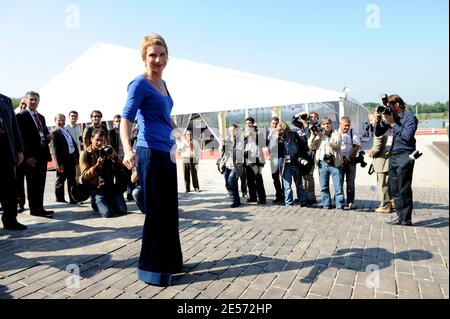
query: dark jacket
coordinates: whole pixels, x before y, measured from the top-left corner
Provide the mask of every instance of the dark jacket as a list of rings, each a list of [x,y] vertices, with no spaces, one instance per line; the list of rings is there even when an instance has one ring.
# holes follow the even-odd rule
[[[1,94],[0,95],[0,116],[3,122],[3,126],[7,136],[9,144],[9,148],[5,150],[2,150],[2,152],[7,152],[10,159],[14,162],[16,158],[17,153],[23,152],[23,145],[20,130],[14,113],[11,99]]]
[[[71,163],[69,150],[69,146],[66,139],[64,135],[59,127],[58,127],[53,130],[52,129],[53,139],[50,145],[50,149],[57,166],[63,165],[63,166],[67,165]],[[74,155],[76,159],[76,165],[79,161],[79,155],[77,143],[68,132],[72,140],[73,145],[75,146],[75,153]]]
[[[38,159],[43,159],[47,161],[51,161],[51,155],[47,141],[43,148],[41,145],[41,137],[38,129],[36,125],[34,120],[28,110],[24,110],[16,115],[17,121],[21,131],[23,144],[24,148],[24,162],[31,157],[33,157],[37,160]],[[45,138],[49,133],[48,129],[46,125],[45,119],[42,115],[38,113],[38,114],[44,133]]]
[[[297,147],[297,152],[294,158],[291,158],[291,164],[294,165],[300,166],[302,174],[308,175],[311,170],[313,164],[313,160],[310,156],[306,138],[303,136],[299,136],[296,132],[291,132],[291,138],[293,138],[296,143]],[[278,148],[279,165],[280,170],[279,170],[281,177],[284,173],[285,161],[286,150],[283,142],[279,141]],[[309,163],[306,165],[300,164],[300,160],[305,160]]]

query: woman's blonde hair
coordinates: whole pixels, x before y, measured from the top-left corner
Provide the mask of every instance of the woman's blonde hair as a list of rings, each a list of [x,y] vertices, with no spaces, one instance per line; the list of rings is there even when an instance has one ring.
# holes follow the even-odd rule
[[[158,45],[164,47],[166,51],[166,52],[168,56],[168,49],[165,41],[161,35],[154,33],[152,33],[144,37],[141,43],[141,55],[144,62],[146,59],[147,51],[148,47],[154,45]]]
[[[291,132],[289,125],[285,122],[280,122],[282,123],[279,123],[278,127],[278,131],[280,132],[284,131],[285,132]]]

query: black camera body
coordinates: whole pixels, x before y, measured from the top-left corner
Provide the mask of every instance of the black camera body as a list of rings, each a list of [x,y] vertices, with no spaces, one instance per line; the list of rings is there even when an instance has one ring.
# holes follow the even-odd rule
[[[319,125],[321,124],[317,124],[316,123],[312,124],[310,129],[312,133],[313,132],[315,134],[319,133],[317,132],[322,132],[323,134],[323,128]]]
[[[367,166],[367,164],[364,160],[364,156],[365,152],[364,151],[360,151],[357,157],[355,157],[353,161],[358,164],[358,162],[361,166],[363,168]]]
[[[409,155],[409,158],[413,161],[414,161],[419,158],[424,154],[422,153],[418,150],[415,150],[414,152]]]
[[[114,152],[113,148],[110,146],[105,146],[96,150],[96,153],[98,157],[106,157],[112,155]]]
[[[323,159],[323,161],[329,165],[334,166],[334,155],[332,154],[324,154]]]
[[[384,105],[381,105],[377,107],[377,110],[376,110],[379,115],[388,115],[392,116],[392,111],[389,107]]]
[[[310,115],[309,117],[308,113],[302,113],[300,117],[301,119],[305,121],[309,121],[310,119]]]
[[[284,131],[280,131],[279,133],[278,131],[278,136],[279,142],[284,143],[286,140],[286,133]]]

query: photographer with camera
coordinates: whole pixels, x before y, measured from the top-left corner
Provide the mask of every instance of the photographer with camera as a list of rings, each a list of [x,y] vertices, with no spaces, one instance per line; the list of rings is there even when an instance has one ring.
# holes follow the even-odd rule
[[[251,116],[246,119],[246,126],[244,132],[244,150],[245,168],[246,172],[249,195],[247,202],[256,202],[259,204],[266,204],[266,195],[263,181],[262,172],[265,163],[264,152],[263,154],[264,139],[263,135],[259,132],[257,127],[254,125],[255,121]]]
[[[275,190],[275,199],[271,201],[274,204],[284,204],[285,200],[283,187],[281,182],[280,182],[278,150],[278,128],[280,120],[278,116],[274,116],[271,120],[271,127],[269,132],[267,136],[267,140],[266,144],[268,148],[270,156],[270,165],[273,183]]]
[[[80,155],[80,166],[82,177],[85,183],[89,183],[92,187],[91,198],[91,202],[92,208],[106,218],[111,217],[114,213],[123,214],[127,213],[127,207],[123,196],[124,186],[130,181],[124,177],[123,171],[128,171],[117,154],[111,146],[104,146],[105,142],[105,132],[101,129],[96,129],[92,132],[91,145],[86,148]]]
[[[341,118],[339,130],[342,136],[342,143],[341,148],[343,159],[343,183],[345,179],[346,187],[346,195],[347,207],[350,209],[357,209],[356,205],[354,204],[355,194],[355,189],[356,167],[358,163],[364,168],[367,164],[364,160],[364,153],[361,149],[361,139],[357,132],[351,128],[351,121],[349,117],[345,116]]]
[[[311,135],[311,130],[320,129],[319,117],[318,113],[314,112],[310,112],[309,115],[305,112],[302,112],[294,115],[293,119],[292,124],[298,128],[299,128],[298,134],[301,136],[305,135],[308,140]],[[313,162],[309,174],[304,174],[303,177],[304,187],[306,191],[307,195],[307,204],[312,205],[316,204],[317,202],[315,194],[315,189],[314,172],[315,166]],[[315,151],[309,149],[308,153],[310,157],[314,159],[315,155]]]
[[[293,193],[291,185],[293,179],[296,186],[297,198],[300,206],[305,207],[307,204],[307,196],[302,184],[302,175],[310,172],[313,160],[308,156],[308,148],[306,136],[300,137],[298,134],[292,133],[289,127],[286,123],[283,122],[278,125],[278,146],[279,168],[280,175],[282,178],[284,190],[285,206],[294,206]]]
[[[219,149],[222,154],[222,163],[225,165],[222,173],[225,179],[225,185],[230,197],[233,201],[231,208],[237,207],[241,205],[238,187],[238,180],[244,173],[244,145],[243,141],[239,135],[239,127],[235,124],[229,127],[229,135],[225,139],[221,138],[220,141],[220,147]]]
[[[422,154],[416,150],[416,141],[414,136],[417,129],[418,121],[414,114],[406,110],[405,104],[402,98],[397,95],[390,95],[387,99],[387,105],[380,106],[377,110],[378,115],[375,130],[375,136],[381,136],[385,134],[389,128],[392,128],[392,145],[389,151],[389,172],[390,190],[393,197],[398,217],[389,223],[393,225],[413,226],[411,221],[413,206],[412,179],[415,160]]]
[[[344,206],[343,183],[342,185],[343,177],[343,160],[341,151],[342,135],[339,130],[333,133],[332,130],[332,120],[327,118],[322,118],[321,128],[316,127],[311,130],[312,134],[308,140],[308,145],[310,149],[316,151],[315,158],[315,162],[319,169],[319,175],[321,190],[321,195],[324,209],[331,209],[331,199],[329,187],[330,177],[332,178],[335,192],[336,210],[343,210]]]
[[[387,214],[392,213],[392,198],[389,186],[389,152],[392,145],[392,137],[388,138],[391,134],[390,129],[383,135],[374,137],[372,147],[368,152],[368,156],[373,158],[371,168],[369,168],[369,174],[376,173],[377,179],[377,190],[380,201],[380,206],[374,210],[377,213],[385,213]],[[379,117],[377,111],[371,116],[370,121],[371,125],[375,126],[377,117]]]

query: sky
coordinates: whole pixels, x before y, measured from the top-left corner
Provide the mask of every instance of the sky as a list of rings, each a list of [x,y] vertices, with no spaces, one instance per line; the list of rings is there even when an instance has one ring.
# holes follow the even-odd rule
[[[160,33],[168,44],[170,56],[238,70],[338,91],[349,86],[351,96],[361,102],[378,102],[380,93],[399,94],[409,104],[449,101],[449,4],[447,0],[309,0],[163,0],[94,1],[74,0],[70,1],[50,0],[0,0],[0,92],[11,97],[20,97],[28,90],[38,90],[96,43],[103,42],[138,49],[143,36],[152,32]],[[115,68],[111,65],[112,75]]]

